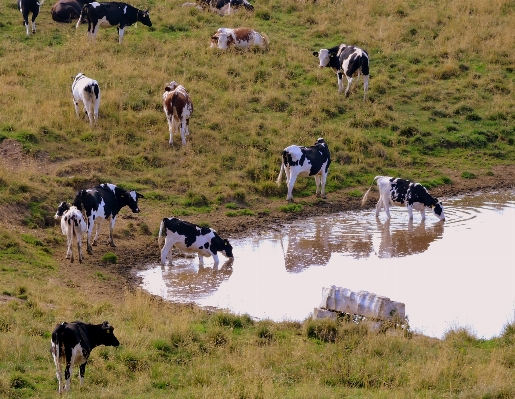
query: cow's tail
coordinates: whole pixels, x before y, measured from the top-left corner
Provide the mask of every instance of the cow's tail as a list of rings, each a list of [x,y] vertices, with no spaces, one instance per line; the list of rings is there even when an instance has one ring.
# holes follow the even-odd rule
[[[79,18],[76,25],[76,29],[78,28],[81,23],[83,19],[83,16],[85,13],[89,4],[85,4],[83,7],[79,16]]]
[[[378,179],[383,176],[376,176],[373,180],[370,187],[364,195],[362,199],[361,206],[365,206],[364,205],[367,199],[369,193],[374,184],[377,180]]]
[[[158,237],[158,244],[160,248],[162,245],[162,233],[164,225],[164,220],[165,222],[164,218],[161,222]]]
[[[284,162],[282,159],[281,164],[281,166],[279,174],[277,179],[276,182],[277,185],[280,186],[282,178],[282,175],[285,168]]]

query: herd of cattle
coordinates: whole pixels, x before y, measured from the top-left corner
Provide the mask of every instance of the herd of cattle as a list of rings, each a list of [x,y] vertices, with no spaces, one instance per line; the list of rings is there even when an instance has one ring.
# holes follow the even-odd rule
[[[66,258],[74,262],[73,245],[76,240],[79,263],[83,262],[82,239],[86,233],[87,253],[92,255],[92,246],[96,245],[100,230],[100,220],[110,221],[109,244],[114,247],[113,230],[117,216],[122,208],[126,206],[134,213],[139,213],[138,199],[145,197],[134,190],[125,190],[113,184],[102,184],[78,191],[72,203],[61,202],[54,217],[60,219],[62,232],[67,238]],[[119,342],[113,332],[114,328],[106,321],[98,325],[77,322],[57,324],[52,334],[51,343],[51,353],[55,363],[60,392],[70,389],[73,365],[79,365],[80,382],[83,382],[86,364],[92,349],[99,345],[118,346]],[[101,3],[82,0],[58,0],[51,10],[52,17],[55,21],[69,23],[77,20],[76,28],[82,23],[88,23],[88,37],[94,40],[101,26],[117,26],[121,44],[125,28],[139,21],[148,26],[152,26],[148,10],[143,11],[124,3],[115,2]],[[171,248],[175,245],[181,252],[197,253],[201,264],[204,257],[213,257],[215,263],[219,263],[218,252],[229,259],[233,258],[232,246],[227,239],[222,239],[212,228],[202,227],[173,217],[162,219],[158,237],[159,246],[164,242],[161,251],[161,263],[171,262]],[[316,195],[325,198],[325,187],[331,159],[328,146],[323,138],[319,138],[312,147],[292,145],[284,149],[281,155],[281,167],[276,183],[280,185],[283,173],[286,177],[287,191],[287,201],[293,202],[293,187],[298,176],[314,176],[316,181]],[[380,197],[376,207],[376,217],[383,208],[390,219],[389,205],[393,204],[407,207],[410,221],[414,210],[420,211],[424,220],[426,208],[432,210],[441,221],[445,219],[442,203],[437,198],[433,198],[422,185],[398,178],[377,176],[361,201],[364,205],[373,184],[377,182]],[[369,58],[366,51],[357,47],[342,44],[312,53],[319,59],[319,68],[330,67],[337,74],[339,94],[344,91],[343,76],[347,79],[346,96],[348,96],[354,77],[364,76],[364,101],[367,95],[369,75]],[[193,104],[190,96],[184,87],[173,81],[166,85],[163,95],[163,108],[168,122],[171,146],[173,133],[180,131],[183,146],[189,133],[189,119],[193,112]],[[91,126],[97,124],[100,101],[100,88],[97,81],[79,73],[74,78],[72,85],[73,101],[76,113],[79,118],[79,103],[82,102]],[[247,48],[254,46],[268,48],[270,42],[267,36],[247,28],[220,28],[211,37],[211,46],[224,50],[230,47]],[[240,6],[252,12],[253,6],[246,0],[198,0],[186,4],[228,15]],[[17,0],[28,35],[30,36],[28,16],[32,13],[32,33],[36,32],[35,20],[44,1],[32,0]],[[65,365],[63,386],[61,364],[64,359]],[[96,225],[96,231],[92,241],[91,236]]]

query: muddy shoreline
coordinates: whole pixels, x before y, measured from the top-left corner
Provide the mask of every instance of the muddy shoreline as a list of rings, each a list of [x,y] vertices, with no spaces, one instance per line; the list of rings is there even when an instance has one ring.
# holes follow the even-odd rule
[[[141,280],[136,276],[135,271],[144,269],[145,265],[154,264],[160,262],[160,249],[155,236],[149,232],[145,234],[136,233],[127,235],[131,227],[143,221],[149,226],[158,226],[163,215],[155,215],[155,212],[146,212],[144,216],[125,213],[117,221],[115,229],[115,240],[117,248],[107,247],[103,236],[101,242],[94,250],[93,255],[87,255],[84,264],[71,263],[63,257],[59,260],[65,285],[85,291],[89,295],[121,300],[127,290],[133,290],[139,286]],[[361,207],[361,198],[352,197],[343,192],[329,193],[326,200],[316,200],[314,196],[309,198],[297,199],[297,203],[302,204],[302,212],[286,213],[278,211],[256,212],[257,216],[227,217],[225,207],[197,217],[183,218],[192,222],[207,221],[223,238],[238,239],[280,228],[284,225],[299,219],[348,211],[373,208],[378,198],[377,190],[373,189],[364,208]],[[515,188],[515,166],[500,166],[493,169],[491,173],[471,179],[465,179],[448,173],[453,183],[434,188],[429,192],[444,202],[447,198],[479,192],[509,189]],[[107,252],[114,252],[118,258],[117,264],[107,264],[102,261],[102,256]],[[268,201],[252,208],[265,209],[272,209],[277,206],[277,201]],[[101,273],[106,279],[84,278],[84,273],[90,277]],[[64,248],[56,248],[56,255],[62,255]],[[362,192],[369,188],[363,187]]]

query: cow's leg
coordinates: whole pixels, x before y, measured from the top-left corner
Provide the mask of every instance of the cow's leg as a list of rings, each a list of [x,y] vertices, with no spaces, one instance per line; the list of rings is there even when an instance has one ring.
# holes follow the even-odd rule
[[[36,32],[36,25],[35,21],[37,16],[38,16],[39,12],[38,8],[37,10],[36,8],[35,12],[32,13],[32,33],[35,34]]]
[[[168,256],[169,252],[170,254],[169,261],[170,265],[172,262],[171,255],[170,251],[173,245],[172,241],[165,238],[165,243],[161,251],[161,264],[164,265],[166,264],[166,260]]]
[[[73,219],[69,220],[68,231],[68,251],[67,255],[70,255],[70,262],[73,263],[74,261],[74,256],[72,247],[73,245],[73,234],[75,226],[74,225],[75,222]]]
[[[320,192],[321,180],[321,176],[319,175],[315,175],[316,189],[316,196],[319,197],[320,197]]]
[[[413,206],[411,205],[407,205],[407,209],[410,221],[412,218],[413,220]]]
[[[123,43],[122,42],[123,37],[124,33],[124,27],[120,27],[119,29],[118,27],[119,39],[119,44]]]
[[[385,213],[386,213],[388,218],[390,219],[391,217],[390,213],[389,208],[390,203],[388,198],[387,197],[383,197],[383,205],[385,209]]]
[[[76,229],[75,233],[77,241],[78,254],[79,258],[79,263],[82,263],[84,256],[82,252],[82,234],[79,232],[80,226],[81,225],[77,226],[76,227],[77,231]]]
[[[188,119],[184,119],[186,120],[186,124],[185,135],[188,136],[190,135],[189,130],[189,117]]]
[[[203,256],[199,254],[198,257],[199,255],[199,264],[203,265],[204,261],[204,257]]]
[[[421,220],[424,221],[425,219],[425,208],[423,208],[420,210],[421,216]]]
[[[97,220],[94,225],[95,231],[95,235],[93,239],[92,245],[95,246],[97,246],[97,240],[100,234],[101,228],[101,224],[99,220]]]
[[[326,194],[325,193],[325,188],[327,176],[327,173],[322,173],[321,178],[321,198],[327,198]]]
[[[73,100],[74,105],[77,118],[80,118],[79,113],[79,109],[78,104],[79,106],[79,101],[77,101],[74,97]]]
[[[297,176],[294,172],[293,175],[293,177],[291,173],[290,176],[290,178],[288,182],[288,188],[287,201],[290,202],[294,202],[292,194],[293,189]]]
[[[73,370],[74,357],[72,353],[73,349],[71,348],[65,348],[65,352],[66,364],[64,373],[65,381],[65,385],[64,390],[66,391],[70,391],[71,382],[71,378]]]
[[[80,383],[81,387],[84,381],[85,372],[86,364],[88,362],[85,362],[79,366]]]
[[[340,95],[343,91],[343,80],[342,82],[343,74],[341,72],[337,72],[338,84],[338,92]]]
[[[180,127],[182,143],[184,146],[186,143],[185,135],[186,133],[186,119],[187,118],[183,117],[181,122]]]
[[[116,216],[112,217],[111,216],[110,224],[109,241],[110,246],[115,247],[117,246],[114,243],[113,237],[113,233],[116,217]]]
[[[90,124],[91,127],[93,127],[94,123],[93,101],[87,100],[84,101],[84,106],[86,114],[88,117]]]
[[[368,75],[364,75],[363,77],[364,83],[364,102],[366,99],[368,89],[369,77]]]
[[[93,251],[92,253],[91,237],[94,225],[94,221],[92,221],[92,217],[89,217],[87,221],[87,250],[88,254],[92,255]],[[98,225],[97,227],[97,234],[98,232]]]
[[[169,145],[173,145],[173,137],[174,123],[174,119],[173,115],[170,115],[172,116],[167,118],[169,127],[169,135],[170,133],[169,141]]]
[[[97,98],[94,101],[94,124],[96,125],[98,122],[98,115],[100,100],[100,93],[99,93]]]
[[[383,202],[382,198],[380,198],[377,203],[376,206],[376,215],[374,216],[378,217],[380,212],[382,208]]]
[[[352,84],[353,78],[352,76],[348,77],[347,76],[347,81],[348,81],[346,90],[345,91],[345,97],[349,97],[350,89]]]
[[[217,266],[219,263],[219,258],[217,254],[212,254],[214,261],[214,262]]]
[[[58,382],[58,389],[59,393],[62,393],[62,376],[60,359],[59,352],[60,348],[59,347],[59,343],[56,345],[52,340],[51,345],[51,351],[54,362],[56,369],[56,375]]]

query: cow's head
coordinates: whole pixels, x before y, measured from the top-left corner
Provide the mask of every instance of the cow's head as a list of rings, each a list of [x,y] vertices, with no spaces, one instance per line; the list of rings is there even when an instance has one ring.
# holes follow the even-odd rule
[[[335,56],[331,53],[330,53],[328,49],[321,49],[317,52],[313,52],[314,56],[319,58],[319,68],[327,67],[329,65],[331,56]]]
[[[104,321],[101,326],[100,338],[99,336],[98,338],[99,344],[102,344],[106,346],[112,346],[116,347],[120,344],[118,340],[115,336],[113,330],[114,332],[114,328],[106,321]]]
[[[445,219],[443,204],[436,198],[434,198],[434,201],[431,207],[435,215],[442,221],[446,220]]]
[[[175,90],[179,85],[176,81],[172,81],[164,88],[165,92],[167,92]]]
[[[68,203],[64,201],[62,202],[61,202],[57,209],[57,211],[54,217],[56,219],[61,218],[64,213],[70,209],[70,207]]]
[[[131,209],[133,213],[139,213],[140,211],[138,204],[138,198],[144,198],[144,196],[138,193],[134,190],[129,191],[116,187],[115,190],[115,195],[118,202],[120,208],[127,206]]]
[[[152,25],[149,15],[149,11],[138,10],[138,21],[142,23],[146,26],[151,27]]]
[[[210,48],[217,47],[218,45],[219,38],[219,34],[217,33],[216,33],[212,36],[211,37],[210,44]]]
[[[219,252],[221,252],[228,258],[233,258],[232,248],[233,250],[233,248],[227,239],[224,239],[223,242],[223,249]]]

